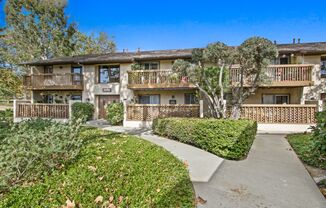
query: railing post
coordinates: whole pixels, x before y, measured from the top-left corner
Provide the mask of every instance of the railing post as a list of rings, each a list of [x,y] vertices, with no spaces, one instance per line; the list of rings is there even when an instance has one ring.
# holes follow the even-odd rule
[[[203,102],[203,100],[200,100],[199,103],[200,107],[199,105],[200,117],[201,118],[205,117],[204,116]]]
[[[17,105],[16,107],[17,103],[16,99],[14,99],[13,102],[13,120],[15,123],[16,119],[17,116],[16,115],[16,111]]]
[[[123,116],[123,126],[126,122],[127,118],[127,100],[123,100],[123,113],[124,111]]]
[[[318,100],[318,104],[317,108],[318,112],[319,112],[323,111],[323,100]]]
[[[70,121],[71,119],[72,121],[72,106],[75,101],[73,100],[69,100],[68,104],[69,102],[69,117],[68,115]]]

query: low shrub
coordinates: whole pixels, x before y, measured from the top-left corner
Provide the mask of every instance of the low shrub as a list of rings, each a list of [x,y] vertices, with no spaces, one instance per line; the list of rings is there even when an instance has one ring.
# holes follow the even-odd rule
[[[93,118],[94,110],[94,105],[90,103],[78,102],[72,104],[72,117],[74,120],[77,119],[81,119],[85,122],[92,119]]]
[[[91,141],[82,149],[77,160],[73,163],[65,167],[65,170],[56,170],[49,176],[45,177],[41,183],[36,183],[26,187],[17,187],[10,191],[0,202],[0,207],[63,207],[68,199],[74,203],[76,207],[190,207],[194,207],[194,193],[187,169],[184,164],[164,149],[151,143],[133,136],[129,136],[96,129],[88,129],[81,132],[81,136]]]
[[[316,151],[315,148],[314,139],[311,133],[302,133],[300,134],[293,134],[287,135],[287,139],[293,149],[301,160],[306,164],[317,168],[326,169],[326,159],[325,154],[320,154],[320,151]]]
[[[257,127],[257,123],[253,121],[245,120],[212,119],[184,118],[165,118],[161,119],[155,119],[152,126],[154,133],[192,145],[224,158],[237,160],[245,157],[248,153],[255,138]]]
[[[9,135],[2,139],[0,146],[0,156],[1,160],[0,167],[0,192],[6,191],[13,186],[38,180],[51,172],[55,169],[62,168],[62,166],[75,158],[79,152],[82,142],[79,138],[80,121],[73,124],[63,124],[49,120],[37,119],[31,119],[33,120],[24,121],[11,127]]]
[[[312,138],[313,136],[314,150],[315,154],[319,155],[324,158],[326,164],[326,110],[317,113],[316,118],[317,122],[316,127],[313,127],[313,133]]]
[[[107,114],[107,120],[113,125],[117,125],[122,124],[123,120],[123,116],[124,110],[123,103],[112,103],[108,105],[106,110]]]
[[[12,123],[13,125],[13,110],[11,109],[5,109],[7,110],[0,111],[0,144],[3,138],[4,139],[9,133],[9,128],[10,130]]]

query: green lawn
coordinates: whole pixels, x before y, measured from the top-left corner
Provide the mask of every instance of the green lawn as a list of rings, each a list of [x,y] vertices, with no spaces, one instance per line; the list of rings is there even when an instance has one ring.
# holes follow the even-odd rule
[[[134,136],[130,136],[94,129],[87,129],[82,132],[81,135],[87,143],[77,158],[76,161],[61,170],[54,171],[51,176],[46,177],[43,181],[37,182],[33,185],[22,186],[13,188],[0,202],[0,207],[23,207],[27,205],[30,207],[60,207],[66,204],[67,200],[73,201],[77,207],[107,207],[111,203],[118,207],[194,207],[194,193],[188,172],[184,164],[164,149]],[[97,197],[98,203],[94,202]]]
[[[315,154],[315,152],[312,148],[312,139],[311,134],[292,134],[287,136],[287,138],[290,144],[300,159],[305,163],[309,165],[317,168],[326,169],[326,162],[325,158],[322,158],[319,154]]]

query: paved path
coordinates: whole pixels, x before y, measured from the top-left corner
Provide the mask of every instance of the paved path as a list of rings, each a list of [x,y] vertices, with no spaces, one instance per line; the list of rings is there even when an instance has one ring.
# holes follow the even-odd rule
[[[112,131],[137,135],[146,140],[163,147],[166,149],[182,161],[184,161],[188,166],[190,178],[192,182],[208,182],[213,175],[220,166],[224,160],[223,159],[212,154],[202,150],[189,145],[185,144],[172,140],[160,137],[152,134],[150,130],[146,129],[142,129],[128,128],[116,126],[108,126],[101,129],[103,129]]]
[[[203,205],[197,207],[226,208],[231,208],[235,207],[244,208],[326,208],[326,201],[318,189],[316,185],[294,152],[290,150],[290,147],[283,135],[258,135],[254,143],[247,159],[240,161],[225,161],[208,183],[194,183],[196,194],[208,201]]]

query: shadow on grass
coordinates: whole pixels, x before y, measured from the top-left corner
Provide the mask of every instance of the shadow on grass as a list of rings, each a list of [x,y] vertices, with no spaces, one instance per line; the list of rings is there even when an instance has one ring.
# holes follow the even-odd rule
[[[191,208],[192,207],[196,207],[196,197],[195,193],[194,188],[189,178],[187,178],[183,177],[178,183],[167,192],[166,192],[159,198],[160,199],[152,204],[151,203],[151,207],[171,207],[172,205],[176,207],[187,207]]]

